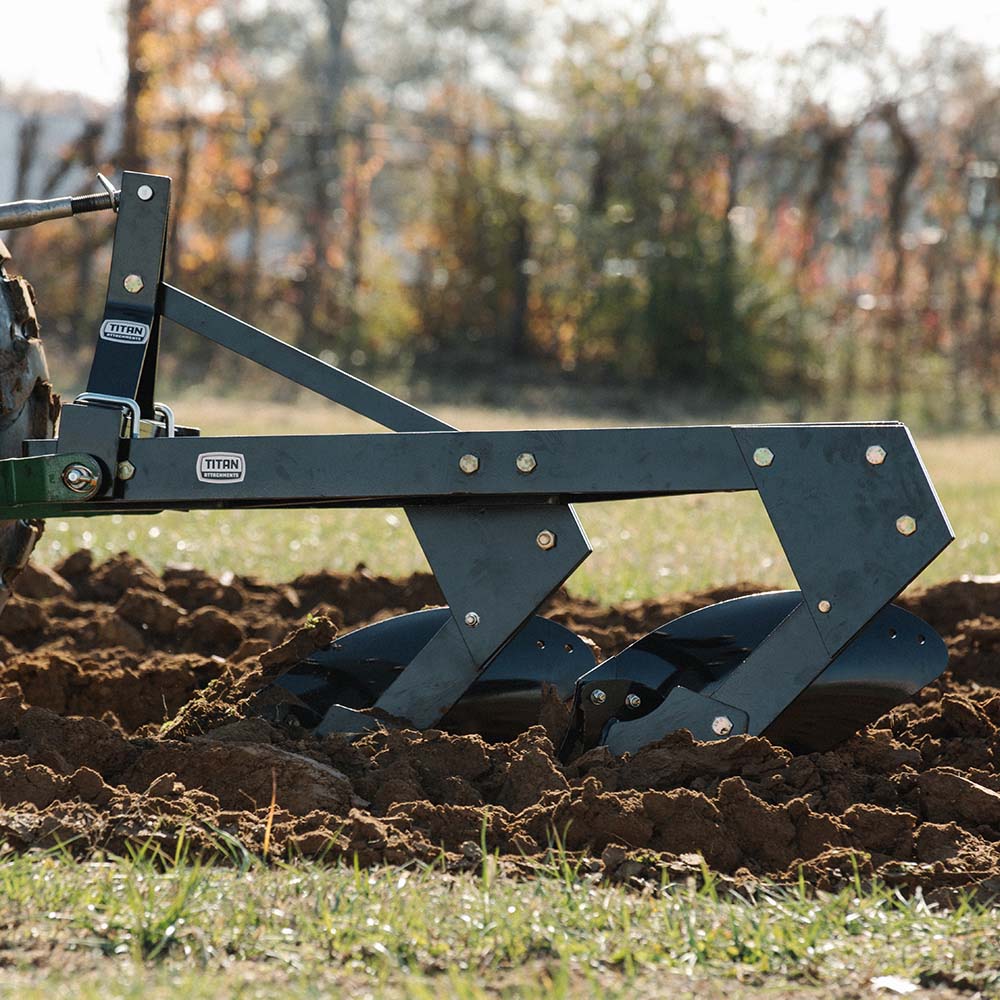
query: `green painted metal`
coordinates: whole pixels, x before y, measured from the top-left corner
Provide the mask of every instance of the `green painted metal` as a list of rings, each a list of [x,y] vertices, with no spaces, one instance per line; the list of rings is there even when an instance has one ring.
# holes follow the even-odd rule
[[[67,487],[62,478],[63,469],[76,462],[98,468],[95,458],[85,453],[78,453],[7,459],[0,461],[0,520],[31,519],[50,517],[61,513],[63,504],[79,505],[82,498]]]

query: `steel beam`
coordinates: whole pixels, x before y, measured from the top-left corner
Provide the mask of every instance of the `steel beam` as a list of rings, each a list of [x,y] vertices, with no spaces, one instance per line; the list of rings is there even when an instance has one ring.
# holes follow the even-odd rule
[[[87,392],[137,399],[144,418],[153,418],[153,394],[160,319],[158,304],[165,250],[171,181],[169,177],[127,172],[123,177],[104,315],[96,340],[96,348],[87,386]]]
[[[448,424],[334,366],[328,364],[168,284],[164,284],[162,290],[162,315],[209,340],[351,410],[393,430],[402,431],[453,430]]]

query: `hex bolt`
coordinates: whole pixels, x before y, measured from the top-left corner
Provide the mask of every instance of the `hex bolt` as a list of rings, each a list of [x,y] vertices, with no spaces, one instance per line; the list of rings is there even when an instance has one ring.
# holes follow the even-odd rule
[[[126,460],[125,461],[119,462],[117,468],[117,475],[120,480],[130,480],[135,474],[136,468],[130,461]]]
[[[902,515],[896,519],[896,528],[899,533],[905,536],[909,536],[915,533],[917,529],[917,522],[911,515]]]
[[[95,494],[100,485],[100,478],[99,474],[87,466],[80,463],[71,463],[62,470],[62,481],[70,491],[88,498]]]
[[[537,462],[535,457],[532,453],[524,452],[517,455],[515,463],[518,471],[523,474],[529,474],[533,472],[537,466]]]
[[[638,709],[641,705],[641,697],[635,693],[631,693],[626,696],[625,703],[628,708],[633,709]]]
[[[821,599],[817,604],[817,608],[820,613],[827,614],[831,611],[832,606],[830,601],[825,599]]]
[[[463,454],[459,461],[459,467],[462,472],[467,475],[471,475],[477,472],[480,466],[479,457],[473,454]]]
[[[137,274],[133,273],[126,276],[123,281],[123,285],[126,291],[132,294],[138,294],[144,287],[144,283],[142,277]]]
[[[606,694],[602,689],[596,688],[590,692],[590,701],[595,705],[602,705],[606,700]]]
[[[732,720],[728,717],[720,715],[714,718],[712,724],[712,729],[715,734],[719,736],[726,736],[731,733],[733,726]]]
[[[760,467],[768,467],[773,463],[774,455],[770,448],[764,447],[758,447],[753,454],[753,460],[756,465]]]
[[[464,622],[467,627],[474,628],[480,623],[480,616],[474,611],[468,611],[464,617]]]
[[[869,464],[877,466],[883,464],[887,454],[884,448],[880,445],[870,445],[866,451],[866,459]]]
[[[541,550],[550,550],[556,546],[557,537],[555,533],[548,529],[544,529],[536,535],[536,543]]]

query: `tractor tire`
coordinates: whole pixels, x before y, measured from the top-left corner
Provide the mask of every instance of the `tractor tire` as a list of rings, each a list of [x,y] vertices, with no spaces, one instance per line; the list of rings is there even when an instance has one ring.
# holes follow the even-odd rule
[[[52,437],[59,410],[58,397],[53,394],[45,356],[40,337],[33,290],[24,278],[8,276],[4,266],[10,258],[6,247],[0,241],[0,459],[20,457],[25,439]],[[10,596],[12,581],[26,564],[43,529],[43,521],[0,521],[0,613]]]

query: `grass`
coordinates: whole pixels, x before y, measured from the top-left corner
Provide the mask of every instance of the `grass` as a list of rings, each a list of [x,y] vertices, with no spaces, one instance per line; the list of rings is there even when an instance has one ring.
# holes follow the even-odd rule
[[[799,891],[758,890],[750,896],[724,891],[709,878],[704,885],[658,885],[639,892],[601,885],[558,858],[534,880],[497,878],[490,857],[479,874],[454,875],[433,869],[358,870],[301,864],[264,867],[252,859],[235,868],[204,867],[185,861],[155,866],[141,854],[126,861],[80,864],[56,854],[13,858],[0,867],[0,909],[4,930],[0,944],[5,995],[50,999],[54,994],[96,998],[178,996],[312,997],[326,995],[580,997],[736,996],[766,987],[767,996],[801,997],[869,994],[873,977],[892,975],[921,986],[950,985],[991,993],[1000,988],[1000,946],[995,933],[996,913],[972,904],[943,911],[882,888],[853,888],[818,898]]]
[[[127,548],[159,568],[167,563],[190,561],[218,574],[227,571],[279,580],[322,568],[347,571],[362,562],[377,574],[398,575],[428,568],[401,509],[326,511],[202,511],[131,517],[52,520],[38,550],[40,560],[51,563],[83,545],[105,556]],[[793,577],[756,493],[739,493],[580,505],[577,510],[595,551],[574,576],[569,585],[575,593],[611,602],[748,580],[775,587],[794,586]],[[926,584],[962,576],[1000,573],[1000,435],[933,436],[920,441],[920,448],[958,538],[925,572],[919,582]],[[234,401],[186,398],[177,407],[179,420],[201,426],[206,433],[261,433],[356,432],[372,425],[331,405],[309,401],[296,408],[263,403],[248,409]],[[506,412],[446,409],[441,416],[458,426],[484,428],[524,426],[517,416]],[[593,425],[595,421],[577,421],[555,416],[532,416],[535,426]]]

